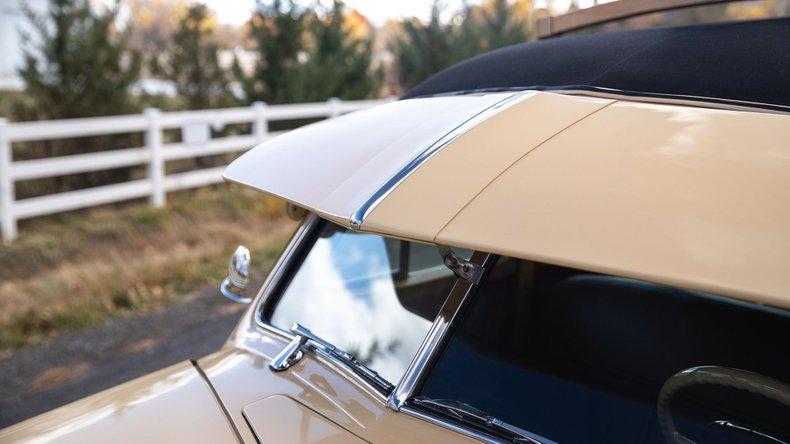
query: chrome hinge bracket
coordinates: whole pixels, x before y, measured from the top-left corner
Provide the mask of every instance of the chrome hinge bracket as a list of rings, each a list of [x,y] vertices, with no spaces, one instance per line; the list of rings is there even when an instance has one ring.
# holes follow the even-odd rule
[[[465,280],[473,284],[479,284],[483,273],[483,267],[460,257],[453,252],[449,247],[443,246],[438,246],[439,252],[443,259],[444,265],[460,278]]]

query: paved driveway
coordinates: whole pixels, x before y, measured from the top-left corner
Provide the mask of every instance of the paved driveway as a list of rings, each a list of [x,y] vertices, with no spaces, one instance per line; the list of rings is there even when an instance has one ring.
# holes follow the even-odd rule
[[[184,360],[199,358],[217,350],[224,342],[247,306],[233,303],[222,298],[214,288],[202,290],[156,312],[113,319],[95,328],[65,334],[40,347],[22,350],[0,361],[0,373],[2,380],[0,387],[0,428],[4,427],[153,371]]]

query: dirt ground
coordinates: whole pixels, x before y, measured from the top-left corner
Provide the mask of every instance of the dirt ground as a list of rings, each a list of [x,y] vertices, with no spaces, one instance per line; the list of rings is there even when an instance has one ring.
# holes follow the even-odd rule
[[[81,398],[178,362],[202,357],[218,349],[225,341],[247,306],[233,303],[220,296],[215,288],[205,288],[159,310],[153,312],[113,318],[96,327],[78,331],[68,332],[41,346],[22,349],[0,360],[0,373],[2,380],[0,387],[0,429]]]

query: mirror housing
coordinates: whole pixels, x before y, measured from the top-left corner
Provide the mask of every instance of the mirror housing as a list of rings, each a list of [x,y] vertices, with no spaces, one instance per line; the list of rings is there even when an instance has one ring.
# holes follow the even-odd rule
[[[239,245],[236,249],[231,258],[228,267],[228,275],[222,282],[220,286],[220,291],[223,296],[235,302],[249,304],[253,299],[245,295],[249,282],[250,267],[251,259],[249,249],[243,245]]]

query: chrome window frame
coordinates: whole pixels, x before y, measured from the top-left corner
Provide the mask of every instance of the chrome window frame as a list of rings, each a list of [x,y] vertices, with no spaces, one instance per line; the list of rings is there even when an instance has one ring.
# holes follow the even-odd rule
[[[484,442],[494,443],[502,441],[474,429],[406,405],[407,401],[418,391],[428,375],[431,367],[449,340],[451,327],[470,297],[485,280],[485,271],[480,283],[475,285],[458,277],[441,309],[408,367],[392,391],[388,393],[361,376],[353,369],[319,348],[313,349],[313,357],[323,364],[338,370],[351,382],[361,388],[387,408],[413,417],[463,435]],[[311,212],[299,226],[262,286],[253,310],[255,326],[287,343],[293,339],[294,335],[269,323],[264,314],[271,304],[276,304],[276,298],[289,280],[288,275],[302,259],[323,221],[318,215]],[[474,252],[470,261],[487,269],[493,264],[497,256],[488,253]]]
[[[256,326],[286,342],[290,342],[295,337],[290,331],[286,331],[269,323],[266,313],[274,308],[281,293],[290,280],[289,273],[302,261],[319,229],[322,223],[333,223],[323,219],[314,213],[309,213],[291,239],[262,286],[254,308],[254,322]],[[386,407],[391,394],[397,389],[397,384],[393,382],[395,388],[389,393],[360,375],[352,368],[319,348],[311,348],[313,355],[320,362],[338,370],[355,384],[363,389]],[[433,330],[436,319],[428,330]],[[450,293],[457,287],[459,278]]]
[[[287,273],[292,270],[294,265],[302,259],[302,254],[307,246],[306,241],[316,234],[317,229],[321,223],[322,219],[314,213],[309,213],[297,229],[269,276],[262,286],[254,311],[256,324],[268,332],[273,333],[289,341],[295,336],[290,332],[283,330],[268,323],[268,320],[264,318],[264,311],[271,302],[272,298],[280,292]]]
[[[417,355],[388,400],[388,407],[394,410],[486,443],[496,443],[509,442],[488,434],[473,427],[467,426],[458,421],[446,418],[407,403],[421,391],[434,366],[447,346],[453,334],[453,327],[458,325],[459,319],[468,306],[473,303],[475,295],[480,287],[485,283],[489,273],[501,256],[495,254],[475,251],[470,261],[484,270],[478,284],[459,279],[447,299]],[[536,435],[532,439],[536,442],[544,442]]]
[[[262,286],[254,309],[254,322],[257,327],[287,343],[294,339],[294,335],[269,323],[263,314],[269,305],[277,302],[272,299],[282,291],[282,286],[288,282],[287,275],[302,259],[308,245],[312,245],[312,237],[316,235],[323,219],[310,212],[298,228]],[[383,404],[386,403],[388,394],[361,376],[352,368],[319,348],[312,348],[313,356],[319,362],[337,370],[355,384],[363,389],[370,395]]]
[[[402,409],[407,401],[416,394],[427,375],[427,371],[431,365],[437,358],[449,337],[450,327],[457,318],[461,309],[470,296],[480,285],[458,278],[455,284],[446,299],[438,315],[434,320],[423,342],[387,401],[389,407],[397,412]],[[476,265],[482,266],[484,270],[489,267],[494,256],[490,254],[476,251],[469,260]]]

